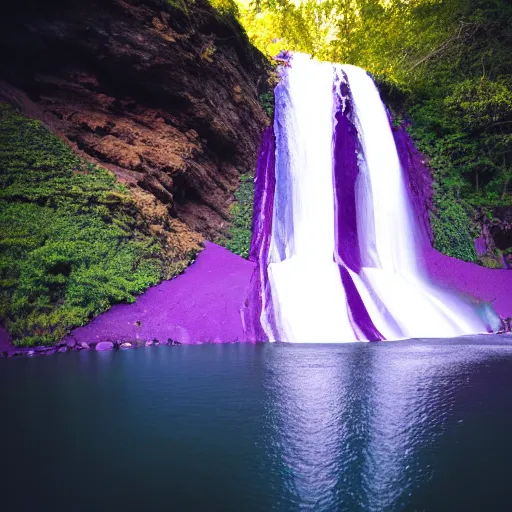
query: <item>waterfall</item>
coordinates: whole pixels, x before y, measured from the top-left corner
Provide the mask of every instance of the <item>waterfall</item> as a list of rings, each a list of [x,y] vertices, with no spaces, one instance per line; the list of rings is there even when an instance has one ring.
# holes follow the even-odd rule
[[[486,326],[465,300],[435,286],[425,276],[421,264],[422,234],[409,199],[387,112],[374,83],[365,71],[354,66],[318,62],[303,54],[293,54],[289,66],[280,68],[281,78],[275,90],[275,123],[264,136],[255,182],[255,209],[251,258],[257,262],[250,307],[251,334],[259,340],[319,343],[427,337],[447,337],[486,331]]]

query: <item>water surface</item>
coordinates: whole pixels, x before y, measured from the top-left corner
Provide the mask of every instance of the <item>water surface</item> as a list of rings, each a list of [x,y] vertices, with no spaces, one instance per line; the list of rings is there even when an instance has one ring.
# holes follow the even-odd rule
[[[216,345],[160,347],[113,353],[73,353],[28,359],[0,360],[0,396],[3,404],[0,427],[2,475],[0,487],[4,511],[219,510],[251,511],[326,510],[373,511],[512,510],[512,488],[508,479],[512,466],[512,339],[508,337],[480,337],[455,340],[317,345]]]

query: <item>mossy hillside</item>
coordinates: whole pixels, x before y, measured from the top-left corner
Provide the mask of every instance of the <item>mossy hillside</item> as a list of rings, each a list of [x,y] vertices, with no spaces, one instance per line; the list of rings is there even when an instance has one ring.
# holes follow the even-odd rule
[[[52,344],[64,336],[71,328],[82,325],[117,302],[133,302],[135,296],[165,277],[170,277],[160,240],[151,236],[138,217],[137,207],[127,190],[117,183],[113,174],[77,157],[67,145],[38,122],[24,117],[5,104],[0,104],[0,318],[14,338],[14,342],[21,345]]]

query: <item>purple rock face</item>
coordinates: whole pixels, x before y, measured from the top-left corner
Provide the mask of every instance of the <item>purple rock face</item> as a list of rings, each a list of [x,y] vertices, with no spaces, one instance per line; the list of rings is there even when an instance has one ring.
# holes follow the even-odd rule
[[[433,239],[432,231],[430,224],[429,213],[432,209],[432,180],[429,168],[427,166],[427,158],[416,149],[413,142],[404,125],[397,127],[392,127],[393,134],[400,161],[404,174],[407,192],[415,213],[416,222],[415,229],[418,244],[420,249],[426,249],[430,247]]]
[[[487,249],[487,244],[485,239],[482,235],[474,240],[474,244],[476,252],[479,257],[484,255],[487,253],[488,247]]]
[[[490,269],[466,262],[442,254],[430,247],[423,255],[425,266],[430,277],[439,284],[480,301],[489,303],[500,317],[504,319],[512,316],[512,271],[505,269]]]
[[[12,344],[11,344],[8,332],[4,329],[5,328],[0,327],[0,352],[7,352],[13,348]]]

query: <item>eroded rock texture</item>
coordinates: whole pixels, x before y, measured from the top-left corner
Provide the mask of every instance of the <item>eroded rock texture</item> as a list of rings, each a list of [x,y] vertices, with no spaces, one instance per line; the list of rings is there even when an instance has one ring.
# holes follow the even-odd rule
[[[114,172],[133,189],[136,198],[159,215],[168,215],[184,228],[214,240],[224,232],[229,221],[228,209],[241,173],[253,170],[261,132],[268,121],[257,101],[265,87],[267,70],[264,58],[251,46],[235,20],[219,16],[205,0],[187,2],[187,12],[172,7],[168,2],[152,0],[71,0],[55,3],[30,0],[20,0],[0,19],[0,98],[9,101],[29,115],[41,119],[78,149]]]

